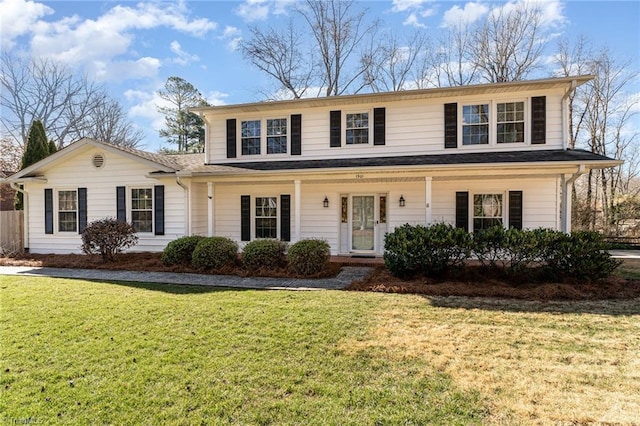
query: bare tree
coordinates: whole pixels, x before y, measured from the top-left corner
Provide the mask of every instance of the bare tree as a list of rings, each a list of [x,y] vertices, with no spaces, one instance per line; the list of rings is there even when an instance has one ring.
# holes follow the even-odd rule
[[[314,69],[311,56],[303,51],[302,38],[294,26],[293,21],[289,20],[286,30],[279,32],[271,28],[263,32],[256,27],[250,27],[252,38],[241,45],[243,56],[259,69],[272,77],[281,84],[283,88],[291,94],[294,99],[299,99],[305,94],[313,77]]]
[[[133,124],[127,120],[126,113],[119,102],[109,98],[105,98],[104,100],[96,105],[94,113],[85,119],[76,132],[80,135],[122,146],[131,147],[135,147],[142,143],[145,136],[144,132],[140,129],[135,128]]]
[[[481,78],[491,83],[522,80],[536,68],[545,45],[544,38],[541,33],[542,17],[541,6],[530,2],[522,2],[512,6],[497,8],[492,11],[484,22],[475,31],[472,43],[468,44],[470,54],[473,59],[474,65],[478,68]]]
[[[438,49],[434,50],[431,56],[431,63],[435,65],[434,69],[435,75],[434,83],[437,87],[446,86],[464,86],[475,82],[478,74],[478,66],[471,53],[471,47],[474,42],[474,35],[468,23],[460,22],[453,27],[447,28],[439,38],[439,44]]]
[[[21,160],[23,152],[23,149],[17,141],[11,138],[2,137],[0,140],[0,171],[13,172],[20,170],[21,166]]]
[[[428,49],[428,38],[420,32],[414,32],[404,42],[394,33],[386,34],[379,38],[383,41],[379,44],[372,44],[370,50],[361,57],[364,81],[374,92],[389,91],[398,91],[406,89],[411,77],[415,74],[417,65],[421,64],[420,59]]]
[[[90,125],[102,122],[103,117],[99,116],[101,106],[113,102],[103,87],[92,82],[85,76],[76,76],[62,65],[48,59],[21,59],[4,52],[0,61],[0,82],[2,89],[0,96],[0,104],[6,112],[0,118],[4,130],[22,146],[26,143],[29,127],[34,120],[40,120],[59,148],[71,141],[91,133]],[[124,116],[119,117],[124,120]]]

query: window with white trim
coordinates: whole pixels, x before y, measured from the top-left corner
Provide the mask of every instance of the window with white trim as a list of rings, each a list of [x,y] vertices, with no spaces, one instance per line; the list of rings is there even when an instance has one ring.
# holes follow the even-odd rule
[[[506,102],[496,104],[496,133],[497,143],[525,143],[525,111],[524,102]]]
[[[277,197],[255,197],[255,238],[278,238],[277,227],[278,223],[277,216]]]
[[[267,154],[287,154],[287,118],[278,118],[276,119],[267,119],[266,122],[267,134],[266,138],[267,150]]]
[[[503,214],[503,193],[494,193],[492,194],[474,194],[473,199],[473,230],[476,231],[490,228],[494,226],[502,226],[504,221]]]
[[[58,191],[58,232],[77,232],[78,214],[78,199],[76,190],[65,190],[63,191]]]
[[[260,155],[261,151],[261,120],[248,120],[241,122],[241,149],[242,155]]]
[[[346,113],[346,145],[365,144],[369,143],[369,112],[362,112],[360,113]]]
[[[153,192],[152,188],[131,188],[131,221],[134,227],[137,232],[153,232]]]
[[[464,105],[462,108],[462,145],[474,145],[489,144],[489,104],[479,104],[477,105]]]

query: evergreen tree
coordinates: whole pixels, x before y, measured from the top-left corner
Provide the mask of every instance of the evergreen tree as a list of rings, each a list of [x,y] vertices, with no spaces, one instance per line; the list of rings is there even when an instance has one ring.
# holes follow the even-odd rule
[[[49,155],[54,153],[57,152],[57,147],[53,139],[52,138],[49,142],[48,146],[49,148]]]
[[[27,142],[21,162],[21,170],[45,158],[50,154],[50,142],[48,142],[43,124],[40,120],[35,120],[31,125],[29,130]],[[22,210],[24,206],[23,194],[19,192],[16,195],[16,199],[15,206],[16,210]]]

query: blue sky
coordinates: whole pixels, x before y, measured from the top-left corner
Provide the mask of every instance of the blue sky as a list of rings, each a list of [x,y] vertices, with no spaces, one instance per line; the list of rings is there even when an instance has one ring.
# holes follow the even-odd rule
[[[157,134],[163,120],[156,110],[158,102],[156,93],[169,76],[179,76],[194,84],[212,104],[231,104],[264,100],[263,92],[273,86],[272,82],[243,59],[237,45],[248,33],[249,26],[277,25],[289,18],[293,0],[202,1],[188,2],[54,1],[0,0],[0,38],[3,50],[15,55],[40,55],[61,61],[74,71],[85,72],[92,78],[106,85],[111,95],[120,100],[134,123],[144,131],[146,136],[145,149],[156,150],[163,144]],[[640,1],[584,1],[536,0],[543,4],[552,47],[557,37],[585,35],[595,47],[609,47],[621,61],[631,60],[631,69],[640,72]],[[365,1],[358,5],[369,9],[369,16],[382,19],[384,25],[399,31],[408,31],[419,28],[434,36],[448,20],[456,18],[478,19],[494,7],[504,6],[505,2],[408,0]]]

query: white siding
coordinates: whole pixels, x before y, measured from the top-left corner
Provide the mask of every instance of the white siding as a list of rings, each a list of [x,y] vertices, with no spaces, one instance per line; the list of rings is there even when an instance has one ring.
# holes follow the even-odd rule
[[[191,214],[191,231],[192,235],[199,235],[206,236],[208,231],[208,209],[207,183],[192,183],[190,186]]]
[[[298,110],[270,111],[266,114],[259,112],[255,112],[232,115],[212,115],[207,118],[211,124],[207,135],[209,147],[209,163],[229,163],[251,161],[304,160],[341,158],[361,158],[366,157],[499,151],[509,151],[562,148],[561,100],[562,90],[548,92],[525,92],[488,96],[462,96],[451,98],[388,102],[384,104],[368,103],[338,107],[309,107]],[[459,140],[459,149],[444,149],[444,103],[457,102],[459,106],[466,104],[517,101],[525,101],[527,118],[525,132],[528,142],[530,135],[530,97],[546,95],[546,145],[532,145],[528,143],[498,145],[468,146],[462,147]],[[237,159],[226,159],[226,119],[235,118],[239,129],[241,120],[253,120],[288,116],[298,113],[302,115],[302,156],[280,155],[258,155],[242,156],[238,130]],[[386,146],[372,146],[373,134],[371,130],[370,139],[371,144],[346,146],[343,139],[341,148],[329,148],[330,110],[341,110],[343,114],[342,134],[345,134],[344,113],[370,111],[369,126],[373,128],[373,108],[386,107]],[[495,108],[491,108],[491,116],[495,115]]]
[[[157,185],[165,185],[165,235],[159,236],[148,233],[139,233],[139,243],[130,251],[161,251],[169,241],[184,235],[184,190],[178,186],[173,178],[159,180],[146,178],[145,174],[156,171],[124,156],[108,153],[92,147],[83,150],[74,156],[45,171],[46,183],[29,183],[25,186],[29,192],[29,238],[28,247],[32,253],[80,253],[81,239],[78,233],[57,232],[57,218],[54,214],[54,234],[44,234],[44,188],[54,189],[54,213],[57,209],[56,190],[72,190],[82,186],[87,188],[87,222],[108,217],[116,217],[116,186],[137,187],[150,187]],[[92,156],[100,151],[105,157],[105,165],[97,170],[91,163]],[[130,201],[126,208],[130,209]]]

